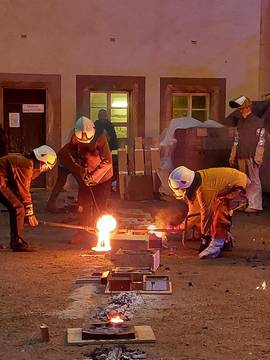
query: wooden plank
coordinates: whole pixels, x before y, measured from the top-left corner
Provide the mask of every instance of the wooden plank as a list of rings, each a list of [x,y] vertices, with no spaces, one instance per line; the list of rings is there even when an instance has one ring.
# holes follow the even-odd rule
[[[134,174],[135,169],[134,160],[134,141],[133,139],[129,139],[128,144],[128,173],[130,174]]]
[[[135,144],[134,155],[135,173],[137,175],[144,175],[144,153],[143,148],[142,137],[135,137]]]
[[[152,144],[150,149],[151,151],[151,164],[152,172],[153,184],[153,188],[154,192],[158,192],[159,184],[159,180],[157,175],[157,171],[160,167],[160,154],[159,139],[157,138],[153,138],[152,140]]]
[[[118,149],[118,162],[119,182],[119,186],[120,198],[123,199],[125,198],[126,188],[126,175],[128,174],[127,161],[127,153],[125,145],[124,147]]]
[[[144,157],[145,169],[145,173],[146,175],[150,175],[152,174],[151,157],[151,149],[150,151],[151,146],[152,138],[144,138]]]
[[[97,340],[82,340],[82,328],[67,328],[67,341],[68,345],[91,345],[114,344],[127,344],[150,343],[156,343],[156,338],[152,329],[151,326],[144,325],[142,326],[134,326],[135,332],[135,339],[129,339]]]
[[[138,294],[143,295],[171,295],[172,293],[172,283],[170,280],[168,283],[168,290],[162,291],[154,291],[138,290],[134,290],[126,291],[124,292],[129,292]],[[121,293],[124,291],[110,291],[109,289],[109,285],[108,283],[105,289],[105,294],[114,294]]]

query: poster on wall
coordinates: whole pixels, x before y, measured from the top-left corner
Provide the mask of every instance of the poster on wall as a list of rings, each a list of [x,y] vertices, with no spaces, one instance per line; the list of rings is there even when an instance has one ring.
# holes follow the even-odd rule
[[[25,113],[44,113],[44,104],[23,104],[22,107],[22,112]]]
[[[9,127],[12,128],[19,128],[20,126],[20,113],[9,113]]]

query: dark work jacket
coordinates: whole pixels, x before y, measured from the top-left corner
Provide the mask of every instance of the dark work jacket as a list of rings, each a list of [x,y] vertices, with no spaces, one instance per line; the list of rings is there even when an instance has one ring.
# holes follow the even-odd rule
[[[264,120],[264,125],[267,132],[270,133],[270,103],[269,99],[264,101],[252,101],[252,113],[261,118]],[[237,109],[231,113],[224,119],[220,121],[220,123],[226,126],[238,127],[237,126],[239,121],[242,117],[239,110]]]
[[[80,143],[78,147],[79,157],[83,160],[85,168],[90,172],[93,180],[95,185],[96,184],[102,183],[110,179],[113,175],[112,160],[112,156],[105,133],[99,133],[96,128],[96,133],[94,139],[88,144],[84,144]]]
[[[117,138],[114,126],[109,120],[102,121],[100,120],[96,120],[95,123],[96,132],[99,134],[103,132],[105,133],[107,138],[110,150],[117,150],[118,148]]]
[[[264,120],[251,113],[245,120],[243,117],[239,118],[237,126],[238,134],[239,137],[237,151],[237,159],[243,159],[254,158],[256,149],[258,144],[261,130],[264,126]]]

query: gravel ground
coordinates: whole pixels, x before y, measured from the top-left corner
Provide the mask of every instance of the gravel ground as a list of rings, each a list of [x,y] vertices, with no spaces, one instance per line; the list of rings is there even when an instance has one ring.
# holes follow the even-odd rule
[[[163,360],[167,359],[198,360],[251,360],[270,359],[270,336],[269,313],[270,288],[258,289],[264,280],[270,286],[269,266],[270,262],[270,209],[266,209],[262,215],[237,214],[234,219],[235,249],[221,258],[213,260],[198,260],[197,255],[198,242],[188,242],[186,250],[178,243],[172,243],[178,246],[175,255],[170,255],[168,251],[162,252],[160,274],[169,274],[173,281],[173,296],[143,296],[144,303],[135,314],[133,324],[151,325],[156,335],[157,341],[155,345],[142,345],[136,346],[148,353],[148,359]],[[83,247],[68,244],[74,231],[41,227],[35,229],[27,229],[25,238],[40,249],[33,253],[14,253],[4,249],[0,253],[0,271],[1,275],[0,288],[0,360],[80,360],[95,347],[88,346],[80,347],[66,346],[66,328],[71,327],[81,327],[91,322],[97,307],[107,302],[108,295],[101,295],[93,285],[75,285],[76,278],[84,276],[95,270],[106,269],[112,266],[110,260],[100,257],[85,257],[79,256],[89,250],[90,242],[87,238]],[[62,221],[63,215],[48,215],[43,210],[48,193],[42,192],[34,194],[35,205],[39,219]],[[8,217],[6,212],[0,212],[1,243],[8,245],[9,237]],[[115,201],[112,205],[118,207],[132,207],[151,211],[158,203],[123,203]],[[40,333],[39,328],[42,323],[49,325],[51,342],[45,344],[40,342]],[[65,213],[64,220],[71,221],[73,217]]]

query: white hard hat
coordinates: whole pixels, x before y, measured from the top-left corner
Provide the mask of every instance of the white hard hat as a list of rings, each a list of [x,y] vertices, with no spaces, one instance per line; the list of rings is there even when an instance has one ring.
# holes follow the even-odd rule
[[[236,99],[229,101],[229,106],[232,108],[241,108],[239,107],[250,105],[251,103],[250,99],[245,96],[241,96]]]
[[[52,148],[47,145],[43,145],[39,147],[32,150],[37,160],[44,163],[48,166],[49,169],[52,169],[56,163],[57,159],[57,157],[56,153]]]
[[[95,129],[93,121],[88,118],[84,116],[82,116],[76,121],[74,129],[74,134],[77,140],[81,143],[90,143],[93,138],[95,134]]]
[[[190,187],[193,181],[195,176],[195,172],[189,169],[184,166],[181,166],[176,168],[171,172],[169,176],[168,183],[170,187],[178,198],[183,196],[183,191],[181,190],[184,190]]]

